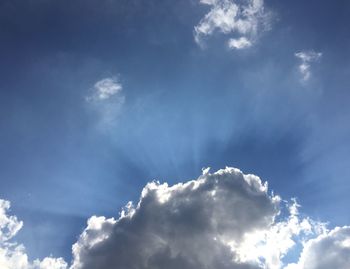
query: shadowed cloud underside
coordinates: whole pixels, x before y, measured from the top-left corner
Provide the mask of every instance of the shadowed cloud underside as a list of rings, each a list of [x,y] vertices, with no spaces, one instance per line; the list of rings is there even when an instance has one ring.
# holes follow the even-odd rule
[[[128,269],[183,268],[187,269],[206,268],[227,269],[231,268],[244,269],[260,269],[264,268],[275,269],[320,269],[327,268],[332,264],[338,264],[338,268],[347,268],[350,264],[349,258],[350,250],[350,231],[348,227],[339,228],[329,231],[323,223],[316,222],[306,217],[300,217],[296,201],[285,202],[280,197],[269,192],[267,184],[262,182],[260,178],[254,175],[246,175],[236,168],[226,168],[210,174],[209,169],[204,169],[202,174],[198,179],[170,186],[166,183],[152,182],[147,184],[142,191],[140,199],[137,204],[129,202],[120,213],[119,219],[93,216],[88,221],[87,226],[72,248],[73,260],[70,266],[61,258],[57,259],[50,257],[32,262],[28,261],[24,246],[14,243],[12,239],[23,225],[16,217],[8,215],[9,202],[1,200],[0,223],[0,266],[5,269],[90,269],[113,268]],[[283,259],[300,241],[304,246],[298,262],[286,264]]]

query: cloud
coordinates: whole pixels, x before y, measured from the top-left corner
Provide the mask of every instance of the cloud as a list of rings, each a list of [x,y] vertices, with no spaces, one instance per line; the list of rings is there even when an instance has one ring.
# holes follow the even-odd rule
[[[198,44],[202,46],[204,38],[213,34],[217,31],[223,34],[230,35],[230,39],[228,41],[228,47],[232,49],[242,49],[250,47],[254,43],[257,38],[258,34],[262,29],[266,29],[270,21],[270,14],[264,10],[264,0],[246,0],[242,1],[232,0],[200,0],[200,3],[211,6],[211,9],[199,23],[195,28],[195,39]]]
[[[0,242],[5,242],[7,241],[16,235],[18,231],[22,228],[23,224],[23,222],[19,221],[18,220],[15,216],[9,216],[6,214],[10,207],[10,202],[3,200],[0,199]]]
[[[301,60],[301,64],[298,67],[299,71],[302,76],[302,80],[305,82],[309,80],[311,76],[311,65],[316,62],[317,62],[321,59],[322,55],[322,53],[313,51],[312,50],[310,51],[303,51],[295,53],[295,57],[296,57]]]
[[[100,130],[107,131],[111,129],[116,125],[118,117],[125,101],[125,97],[122,93],[123,87],[118,78],[116,77],[110,77],[99,80],[95,83],[92,89],[93,91],[90,95],[86,97],[86,100],[89,105],[89,109],[93,109],[95,114],[98,118],[97,125]]]
[[[307,237],[317,233],[322,225],[314,222],[307,218],[299,218],[298,205],[294,200],[285,207],[280,197],[268,193],[267,183],[263,183],[256,175],[244,175],[240,170],[233,168],[227,168],[211,174],[208,169],[203,170],[203,175],[196,180],[171,186],[154,182],[150,183],[144,188],[139,202],[135,206],[130,202],[122,212],[119,219],[100,217],[94,216],[88,221],[88,225],[73,248],[74,261],[71,269],[124,268],[152,269],[163,268],[182,268],[186,269],[203,268],[212,268],[221,269],[236,268],[254,269],[263,268],[278,269],[284,266],[282,259],[295,244],[296,237],[301,236]]]
[[[325,232],[316,238],[308,241],[305,245],[303,251],[297,264],[292,264],[285,268],[288,269],[327,269],[332,268],[343,269],[350,268],[350,227],[348,226],[346,227],[338,227],[330,231]]]
[[[111,77],[113,78],[105,78],[95,83],[94,88],[93,86],[94,92],[91,96],[87,97],[87,100],[91,101],[104,100],[108,99],[121,93],[122,89],[123,89],[121,84],[117,78],[115,77]]]
[[[267,195],[267,187],[256,177],[251,175],[245,176],[237,169],[226,169],[213,174],[206,174],[198,179],[170,187],[166,184],[150,183],[143,189],[140,201],[136,206],[129,204],[118,220],[93,217],[89,220],[88,225],[78,241],[73,247],[74,261],[73,268],[164,268],[215,268],[219,269],[236,267],[241,268],[257,268],[248,262],[241,262],[237,251],[232,251],[233,245],[243,240],[245,234],[270,226],[278,211],[279,197]]]
[[[106,269],[110,268],[131,269],[176,269],[180,268],[187,269],[207,268],[226,269],[323,269],[327,268],[347,269],[350,265],[350,227],[336,228],[329,232],[325,225],[299,215],[299,206],[295,200],[288,202],[268,191],[268,185],[255,175],[246,175],[236,168],[226,168],[213,173],[206,168],[198,179],[170,186],[166,183],[152,182],[147,184],[142,191],[140,199],[137,204],[129,202],[121,212],[119,218],[110,218],[93,216],[89,219],[86,227],[72,248],[73,258],[70,266],[61,258],[57,259],[50,257],[29,263],[23,245],[8,242],[22,228],[22,223],[15,217],[6,215],[10,205],[7,201],[0,200],[0,220],[2,240],[0,246],[0,269]],[[299,259],[294,263],[286,264],[283,259],[301,242],[304,246]]]
[[[247,38],[243,37],[242,37],[238,39],[230,39],[228,43],[229,48],[236,49],[242,49],[247,48],[251,46],[252,46],[251,40],[250,42]]]
[[[41,262],[39,259],[29,263],[27,254],[25,253],[25,249],[23,245],[12,242],[13,238],[23,226],[23,222],[19,221],[16,216],[9,216],[8,211],[10,208],[10,202],[0,199],[0,268],[3,269],[66,269],[68,265],[61,257],[57,259],[49,257],[44,258]]]

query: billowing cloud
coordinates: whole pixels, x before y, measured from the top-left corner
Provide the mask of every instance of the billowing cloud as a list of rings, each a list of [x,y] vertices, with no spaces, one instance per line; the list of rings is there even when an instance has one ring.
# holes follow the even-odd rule
[[[293,264],[289,265],[286,269],[327,269],[332,268],[343,269],[350,268],[350,227],[339,227],[329,231],[323,233],[318,237],[314,239],[310,240],[305,244],[304,249],[297,264]]]
[[[268,196],[267,187],[256,177],[251,175],[245,176],[239,171],[234,169],[220,170],[213,175],[207,174],[196,180],[170,187],[166,184],[150,183],[143,189],[141,199],[135,207],[130,203],[119,220],[99,218],[95,217],[90,219],[87,228],[73,248],[75,260],[73,268],[164,268],[231,268],[235,266],[239,268],[256,268],[253,264],[241,261],[234,245],[241,241],[247,233],[268,227],[273,223],[273,219],[277,215],[279,199],[277,196]]]
[[[303,51],[295,53],[295,55],[301,62],[299,66],[298,67],[299,71],[302,76],[302,80],[305,82],[309,80],[311,76],[311,65],[316,62],[317,62],[321,59],[322,55],[322,53],[313,51],[312,50],[310,51]]]
[[[105,269],[113,268],[126,269],[179,269],[215,268],[220,269],[322,269],[328,268],[347,269],[350,265],[350,227],[343,227],[328,231],[325,225],[299,216],[299,206],[295,200],[288,202],[268,191],[268,185],[255,175],[246,175],[236,168],[226,168],[211,174],[206,168],[198,179],[170,186],[166,183],[152,182],[146,185],[137,204],[129,202],[121,212],[119,218],[110,218],[93,216],[88,221],[87,226],[71,249],[74,257],[70,266],[62,259],[47,258],[29,263],[23,246],[7,242],[22,228],[22,223],[15,217],[8,216],[9,203],[2,200],[0,215],[1,234],[0,257],[0,268],[11,269]],[[286,264],[283,258],[299,243],[305,244],[299,260],[294,263]]]
[[[198,179],[172,186],[155,182],[150,183],[144,188],[139,202],[135,206],[130,202],[122,212],[119,219],[99,217],[92,217],[88,222],[88,226],[73,247],[74,262],[71,269],[124,268],[152,269],[161,268],[183,268],[187,269],[202,268],[214,268],[218,269],[239,268],[251,269],[264,268],[276,269],[283,268],[283,258],[296,243],[295,238],[302,235],[306,237],[316,233],[321,225],[315,223],[308,219],[300,219],[298,212],[298,204],[293,202],[284,207],[281,198],[268,192],[267,184],[262,182],[256,175],[244,175],[239,169],[227,168],[212,174],[206,169]]]
[[[246,0],[242,1],[232,0],[200,0],[200,3],[211,6],[211,9],[199,23],[195,28],[195,39],[198,44],[203,44],[203,40],[215,32],[219,32],[223,34],[229,35],[228,47],[232,49],[242,49],[250,47],[254,43],[257,38],[258,34],[262,29],[266,29],[270,19],[270,14],[264,10],[264,0]]]
[[[26,253],[23,245],[15,243],[11,240],[18,232],[22,227],[23,223],[17,219],[17,217],[8,215],[8,211],[10,208],[10,202],[0,199],[0,268],[3,269],[67,269],[67,263],[61,258],[56,259],[49,257],[43,259],[42,261],[38,260],[31,262],[28,261],[28,257]]]

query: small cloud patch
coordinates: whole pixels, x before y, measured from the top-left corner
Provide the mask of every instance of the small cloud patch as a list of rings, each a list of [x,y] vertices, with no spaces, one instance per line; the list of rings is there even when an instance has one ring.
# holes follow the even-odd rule
[[[105,78],[95,83],[95,84],[93,88],[94,91],[91,96],[87,97],[87,100],[90,101],[106,100],[116,95],[120,94],[123,88],[121,83],[120,82],[116,77],[111,77],[113,78]]]
[[[312,73],[311,72],[311,68],[313,63],[319,62],[322,56],[322,53],[311,50],[312,51],[303,51],[295,53],[295,57],[297,57],[301,62],[298,68],[304,82],[308,81],[310,78]]]
[[[263,0],[246,0],[242,1],[230,0],[200,0],[201,4],[209,5],[211,9],[194,29],[195,40],[199,45],[203,45],[204,39],[212,35],[216,32],[231,36],[230,37],[227,44],[230,49],[238,49],[236,50],[250,48],[257,39],[259,33],[264,29],[268,28],[271,17],[270,13],[265,10]]]

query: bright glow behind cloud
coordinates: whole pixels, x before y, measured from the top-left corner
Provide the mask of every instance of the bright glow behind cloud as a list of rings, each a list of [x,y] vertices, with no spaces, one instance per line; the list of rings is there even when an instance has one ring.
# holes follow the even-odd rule
[[[322,233],[320,236],[305,243],[304,249],[301,255],[299,262],[296,264],[292,264],[286,267],[286,269],[327,269],[331,268],[344,269],[350,268],[350,227],[338,227],[331,231]]]
[[[129,202],[118,219],[92,216],[88,221],[87,227],[73,246],[73,261],[70,266],[61,258],[56,259],[51,257],[29,262],[23,246],[19,244],[10,242],[23,225],[16,217],[7,215],[10,203],[0,199],[0,269],[94,269],[123,268],[145,269],[178,268],[190,269],[205,268],[228,269],[324,269],[329,268],[348,269],[350,265],[350,227],[343,227],[328,231],[322,223],[318,223],[306,218],[301,218],[298,211],[299,206],[294,199],[285,205],[281,198],[268,192],[268,186],[255,175],[246,175],[236,168],[226,168],[211,174],[207,168],[198,179],[170,186],[166,183],[152,182],[146,185],[136,206]],[[299,260],[291,264],[284,264],[283,259],[299,242],[304,242],[304,248]]]
[[[215,268],[219,269],[238,268],[245,268],[256,269],[260,268],[279,269],[289,265],[283,264],[283,258],[299,241],[324,233],[325,229],[323,224],[317,223],[307,218],[299,218],[298,205],[295,201],[286,206],[287,212],[283,213],[284,207],[279,197],[268,193],[267,185],[254,175],[244,175],[239,169],[227,168],[211,174],[208,169],[203,169],[203,175],[196,180],[170,186],[154,182],[148,184],[143,190],[140,200],[136,207],[129,203],[126,209],[118,220],[92,217],[89,221],[89,225],[73,248],[74,258],[73,269],[115,268],[138,268],[142,269],[157,268],[183,268],[187,269],[202,268]],[[97,240],[99,244],[90,244]]]

